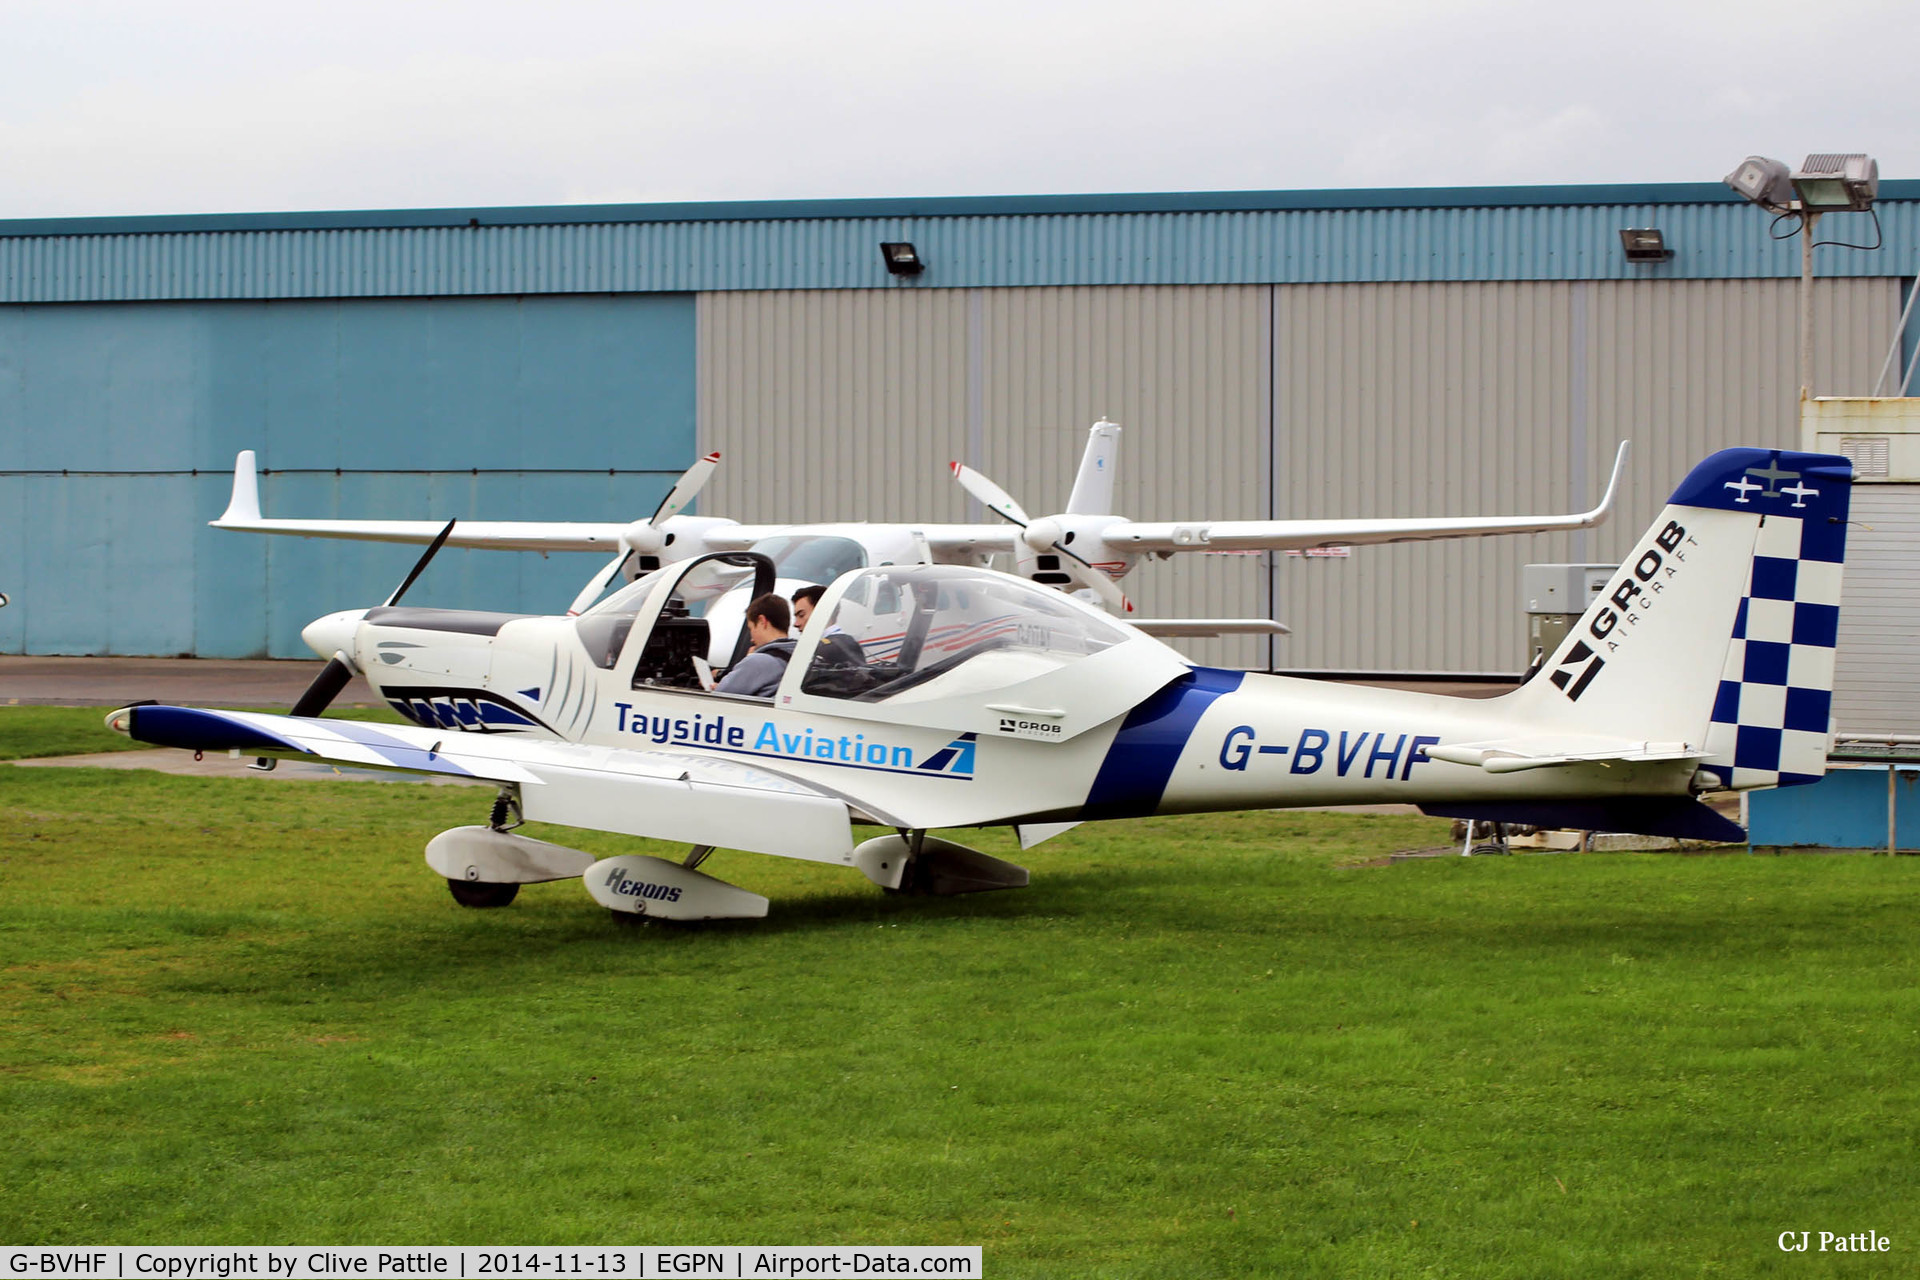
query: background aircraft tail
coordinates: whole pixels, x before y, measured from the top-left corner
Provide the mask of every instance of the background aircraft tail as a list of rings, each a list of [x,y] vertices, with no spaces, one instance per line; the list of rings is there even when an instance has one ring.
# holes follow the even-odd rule
[[[1851,463],[1836,456],[1744,448],[1718,452],[1695,467],[1567,638],[1508,704],[1531,726],[1652,742],[1685,743],[1706,756],[1699,764],[1708,786],[1740,789],[1813,782],[1823,776],[1829,739],[1836,636],[1851,482]]]
[[[1090,428],[1088,440],[1065,510],[1065,514],[1112,514],[1113,498],[1118,444],[1122,427],[1103,418]]]

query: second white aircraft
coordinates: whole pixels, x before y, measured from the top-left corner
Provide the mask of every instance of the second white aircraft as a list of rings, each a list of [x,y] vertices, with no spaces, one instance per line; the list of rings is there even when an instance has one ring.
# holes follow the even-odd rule
[[[1104,420],[1094,424],[1064,511],[1033,518],[1005,489],[963,463],[951,464],[957,482],[1008,524],[883,523],[745,524],[726,518],[684,515],[721,458],[712,452],[688,468],[651,517],[631,522],[523,521],[512,522],[460,521],[446,544],[454,547],[611,553],[608,563],[580,590],[571,611],[581,613],[611,586],[667,564],[720,552],[756,551],[772,559],[782,589],[831,582],[843,572],[872,565],[929,563],[986,566],[995,554],[1010,555],[1016,576],[1070,591],[1086,591],[1117,615],[1133,614],[1118,585],[1142,557],[1184,553],[1293,550],[1590,528],[1610,515],[1629,445],[1621,443],[1605,494],[1591,511],[1555,515],[1255,520],[1136,521],[1113,512],[1114,482],[1121,426]],[[411,520],[270,518],[262,515],[254,452],[238,455],[229,507],[211,526],[234,531],[425,545],[442,532],[445,521]],[[1196,619],[1150,622],[1128,619],[1153,634],[1214,634],[1227,631],[1285,632],[1272,620]]]

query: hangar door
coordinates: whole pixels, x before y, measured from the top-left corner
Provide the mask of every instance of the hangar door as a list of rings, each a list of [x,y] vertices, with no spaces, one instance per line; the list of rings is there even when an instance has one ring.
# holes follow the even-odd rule
[[[694,300],[685,293],[29,305],[0,307],[0,560],[11,605],[0,612],[0,653],[310,657],[298,632],[314,616],[383,599],[417,556],[417,549],[224,533],[205,527],[225,506],[236,451],[258,452],[266,514],[387,518],[624,519],[647,515],[694,454]],[[447,552],[412,592],[419,603],[538,612],[562,610],[601,558],[491,552]]]

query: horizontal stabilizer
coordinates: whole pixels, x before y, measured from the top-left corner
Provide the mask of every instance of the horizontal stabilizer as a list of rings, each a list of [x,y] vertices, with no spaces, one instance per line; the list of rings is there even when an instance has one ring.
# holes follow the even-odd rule
[[[1746,830],[1704,804],[1685,796],[1583,800],[1490,802],[1446,802],[1421,804],[1421,811],[1430,816],[1521,824],[1543,828],[1641,834],[1684,839],[1736,843],[1746,842]]]
[[[1703,753],[1682,742],[1622,742],[1597,745],[1590,740],[1514,739],[1426,748],[1430,759],[1479,768],[1496,775],[1549,767],[1587,764],[1644,763],[1703,759]]]

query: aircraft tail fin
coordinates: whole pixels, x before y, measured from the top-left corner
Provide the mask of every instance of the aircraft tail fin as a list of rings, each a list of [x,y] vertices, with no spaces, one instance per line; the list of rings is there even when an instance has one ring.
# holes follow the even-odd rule
[[[1088,441],[1065,510],[1065,514],[1112,514],[1115,472],[1121,427],[1103,418],[1090,428]]]
[[[1824,774],[1829,735],[1836,637],[1852,470],[1845,457],[1751,448],[1722,450],[1695,467],[1567,638],[1509,703],[1529,725],[1545,730],[1684,745],[1699,756],[1697,786],[1740,789],[1814,782]]]
[[[236,457],[232,488],[228,507],[214,524],[258,522],[262,517],[259,495],[255,451],[243,450]]]

